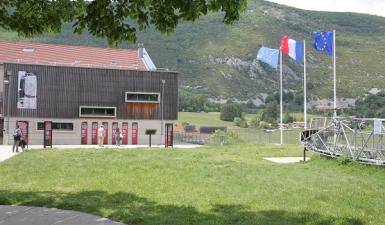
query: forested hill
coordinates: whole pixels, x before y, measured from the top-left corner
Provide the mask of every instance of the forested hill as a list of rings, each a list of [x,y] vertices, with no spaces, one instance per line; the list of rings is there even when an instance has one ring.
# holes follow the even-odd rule
[[[305,11],[262,1],[249,1],[248,8],[238,22],[231,26],[227,26],[222,24],[220,15],[216,14],[207,16],[193,23],[181,23],[176,32],[167,37],[150,29],[145,33],[139,34],[138,41],[143,43],[157,66],[181,72],[181,88],[187,88],[192,93],[204,93],[211,97],[234,98],[242,100],[253,99],[263,93],[273,93],[279,90],[278,81],[279,75],[278,71],[274,71],[264,64],[255,60],[257,50],[263,45],[272,48],[279,48],[280,40],[283,35],[288,35],[294,39],[307,39],[308,79],[309,97],[332,98],[332,58],[317,52],[311,48],[311,31],[327,31],[336,30],[337,62],[337,95],[342,98],[359,96],[372,88],[384,89],[385,85],[385,18],[353,13],[336,13]],[[86,34],[79,36],[72,34],[67,24],[60,35],[36,37],[36,41],[52,43],[61,43],[81,45],[106,46],[106,42],[92,37]],[[287,57],[284,57],[284,89],[302,93],[302,67]],[[0,32],[0,39],[16,39],[16,35],[12,33]],[[121,47],[134,47],[122,43]]]

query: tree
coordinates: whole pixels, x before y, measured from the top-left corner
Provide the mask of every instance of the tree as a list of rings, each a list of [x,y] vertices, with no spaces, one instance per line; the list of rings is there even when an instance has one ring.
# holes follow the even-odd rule
[[[271,101],[265,105],[265,107],[262,111],[261,116],[261,120],[270,123],[275,124],[278,117],[279,112],[278,111],[278,103],[275,101]]]
[[[9,30],[16,31],[19,35],[30,37],[46,32],[51,33],[57,33],[61,31],[61,26],[65,23],[73,23],[73,28],[75,33],[81,33],[86,29],[93,35],[97,37],[107,38],[110,45],[116,45],[122,41],[136,42],[136,32],[145,30],[152,25],[158,30],[163,33],[170,33],[174,31],[179,21],[194,21],[209,12],[224,12],[223,21],[226,24],[230,24],[239,19],[241,13],[246,7],[247,0],[195,0],[191,1],[179,0],[94,0],[90,1],[84,0],[0,0],[0,27]]]
[[[241,109],[239,105],[235,103],[229,103],[231,104],[226,104],[221,107],[220,115],[220,119],[226,121],[234,121],[234,118],[237,117],[241,117],[242,115]]]

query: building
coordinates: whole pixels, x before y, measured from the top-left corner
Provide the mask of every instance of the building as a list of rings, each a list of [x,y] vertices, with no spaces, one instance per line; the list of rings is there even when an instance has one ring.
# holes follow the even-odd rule
[[[114,132],[117,127],[124,133],[123,144],[148,144],[148,137],[145,133],[146,129],[157,129],[156,134],[152,138],[153,143],[162,143],[164,121],[177,120],[178,84],[178,77],[176,72],[157,70],[146,50],[141,46],[136,49],[114,49],[30,43],[10,42],[0,42],[0,82],[4,84],[0,86],[0,124],[3,128],[3,143],[8,145],[12,140],[12,133],[17,123],[21,126],[29,144],[43,144],[43,127],[44,121],[52,121],[52,144],[96,144],[96,129],[103,124],[107,131],[104,144],[114,144]]]

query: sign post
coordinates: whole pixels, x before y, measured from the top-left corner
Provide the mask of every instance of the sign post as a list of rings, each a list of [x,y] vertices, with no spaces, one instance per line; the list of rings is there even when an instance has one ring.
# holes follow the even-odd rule
[[[148,135],[149,135],[149,146],[151,149],[151,136],[155,134],[156,133],[156,129],[146,129],[145,134]]]

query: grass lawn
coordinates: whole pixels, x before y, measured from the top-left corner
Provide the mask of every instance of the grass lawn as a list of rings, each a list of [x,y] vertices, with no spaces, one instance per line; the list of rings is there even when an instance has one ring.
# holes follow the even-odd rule
[[[235,127],[234,122],[224,121],[220,120],[220,112],[207,112],[209,113],[203,112],[199,113],[195,112],[179,112],[178,115],[179,118],[178,121],[180,123],[186,122],[192,125],[201,126],[222,126]]]
[[[331,160],[312,155],[312,160],[304,164],[279,165],[263,160],[264,156],[300,156],[302,147],[294,145],[257,145],[253,143],[242,143],[235,145],[184,150],[142,149],[129,150],[81,149],[55,151],[47,150],[32,150],[0,163],[0,204],[13,204],[52,207],[77,210],[103,216],[132,225],[140,224],[185,225],[228,225],[243,225],[301,224],[305,225],[356,224],[385,224],[385,168],[350,163],[344,164],[342,160]]]

